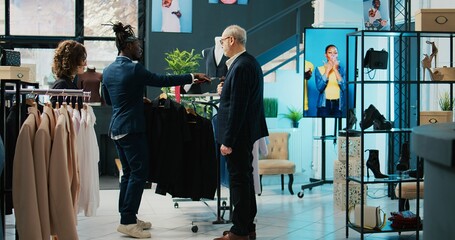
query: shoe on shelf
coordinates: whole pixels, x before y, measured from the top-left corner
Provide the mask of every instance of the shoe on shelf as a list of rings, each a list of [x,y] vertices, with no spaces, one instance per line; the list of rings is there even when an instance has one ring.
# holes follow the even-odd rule
[[[388,178],[388,175],[382,174],[380,171],[379,152],[379,150],[375,149],[368,149],[364,151],[369,151],[369,156],[367,162],[366,160],[367,174],[367,178],[369,178],[369,171],[367,170],[371,170],[373,173],[375,178]]]
[[[225,235],[224,235],[221,237],[213,239],[214,240],[249,240],[249,236],[248,235],[244,236],[240,236],[235,234],[231,232],[229,232]]]
[[[256,232],[254,231],[250,232],[249,231],[248,236],[249,240],[253,240],[256,239]],[[227,235],[231,232],[229,231],[224,231],[223,234],[223,236]]]
[[[140,227],[144,230],[150,229],[152,227],[152,223],[147,221],[143,221],[139,219],[137,219],[137,225]]]
[[[405,171],[409,169],[410,161],[410,157],[409,144],[407,141],[402,144],[400,156],[399,161],[396,167],[397,170],[400,171]]]
[[[117,231],[126,235],[136,238],[142,239],[147,238],[151,238],[151,233],[147,231],[145,231],[137,224],[127,224],[129,225],[124,224],[120,224],[117,229]]]

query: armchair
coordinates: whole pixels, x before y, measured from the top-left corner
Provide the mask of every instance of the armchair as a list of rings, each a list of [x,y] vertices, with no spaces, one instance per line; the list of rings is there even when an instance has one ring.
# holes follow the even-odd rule
[[[288,152],[288,145],[289,133],[285,132],[275,132],[270,134],[269,138],[268,151],[268,156],[261,156],[258,162],[258,169],[259,171],[261,191],[262,191],[262,175],[281,175],[281,186],[282,192],[284,189],[284,174],[288,174],[289,178],[288,189],[292,196],[294,194],[292,186],[294,179],[293,175],[295,172],[295,164],[291,161],[289,161]]]

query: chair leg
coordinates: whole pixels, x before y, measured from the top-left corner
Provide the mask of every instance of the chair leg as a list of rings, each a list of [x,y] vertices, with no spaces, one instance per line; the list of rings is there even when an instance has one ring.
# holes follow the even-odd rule
[[[260,197],[262,193],[262,179],[262,175],[258,175],[260,176],[260,191],[261,193],[258,194]]]
[[[281,174],[281,190],[284,191],[284,174]]]
[[[292,186],[294,179],[293,174],[289,174],[289,179],[288,188],[291,195],[294,195],[293,188],[292,190]]]

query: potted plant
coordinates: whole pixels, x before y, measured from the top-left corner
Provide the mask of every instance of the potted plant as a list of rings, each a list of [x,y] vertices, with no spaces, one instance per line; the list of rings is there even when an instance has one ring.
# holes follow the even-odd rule
[[[192,73],[197,71],[199,66],[199,62],[202,58],[201,54],[195,53],[195,50],[193,49],[189,52],[185,50],[181,51],[178,48],[169,52],[165,53],[165,60],[168,64],[166,70],[171,71],[168,73],[178,75]],[[195,105],[190,104],[191,100],[205,100],[201,97],[198,97],[189,99],[188,97],[182,97],[181,99],[184,106],[188,108],[194,108],[198,114],[207,113],[205,114],[211,115],[211,109],[204,110],[204,107],[199,105]],[[161,90],[166,94],[170,92],[171,87],[163,87]],[[173,97],[170,98],[174,99]]]
[[[275,118],[277,117],[278,105],[278,99],[276,98],[265,98],[263,99],[264,105],[264,110],[266,119],[267,118]]]
[[[424,124],[441,123],[448,122],[452,122],[453,120],[453,113],[451,107],[451,103],[455,103],[455,99],[450,99],[450,95],[447,91],[442,94],[439,97],[438,103],[440,108],[443,111],[421,111],[420,114],[420,121],[421,125]]]
[[[195,54],[193,49],[189,52],[184,50],[180,51],[178,48],[169,52],[165,53],[166,56],[164,60],[169,64],[166,70],[170,70],[170,74],[180,75],[195,72],[197,71],[199,66],[199,62],[202,58],[200,54]],[[170,87],[163,87],[161,90],[165,93],[170,93]]]
[[[290,120],[293,128],[298,128],[299,126],[299,122],[303,117],[303,111],[300,109],[290,106],[288,107],[288,112],[280,115],[284,118],[286,118]]]
[[[442,111],[452,111],[451,107],[451,103],[455,101],[455,99],[450,99],[449,91],[448,93],[447,91],[440,95],[439,102],[438,102],[440,107]]]
[[[165,60],[168,64],[168,68],[165,69],[167,70],[171,70],[173,75],[174,74],[178,74],[176,75],[191,73],[197,71],[199,66],[199,60],[201,60],[202,59],[201,54],[195,54],[193,49],[189,52],[184,50],[182,51],[181,52],[178,48],[170,52],[165,53],[166,57],[165,56]]]

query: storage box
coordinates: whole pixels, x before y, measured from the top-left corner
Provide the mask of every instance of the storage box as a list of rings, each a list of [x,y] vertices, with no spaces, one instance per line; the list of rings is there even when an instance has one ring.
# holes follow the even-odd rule
[[[26,82],[30,82],[34,83],[35,82],[30,79],[30,68],[26,67],[5,66],[4,66],[0,66],[0,80],[3,79],[15,79],[20,80]]]
[[[430,124],[441,123],[451,122],[453,121],[452,116],[453,116],[453,112],[451,111],[421,111],[420,114],[420,125]]]
[[[416,12],[415,19],[415,31],[425,31],[448,32],[455,32],[455,9],[421,9]]]

